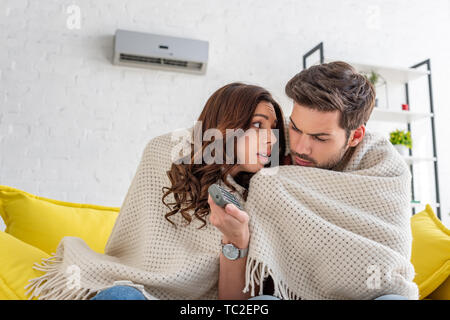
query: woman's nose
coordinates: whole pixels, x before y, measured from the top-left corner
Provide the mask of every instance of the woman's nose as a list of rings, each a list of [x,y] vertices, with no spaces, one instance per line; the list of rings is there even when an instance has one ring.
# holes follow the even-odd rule
[[[273,132],[276,130],[277,133],[278,129],[267,129],[267,130],[262,131],[259,138],[260,140],[261,145],[262,145],[266,144],[271,146],[275,144],[278,140],[276,134]]]
[[[270,129],[270,134],[268,140],[268,144],[274,145],[278,140],[279,129]]]

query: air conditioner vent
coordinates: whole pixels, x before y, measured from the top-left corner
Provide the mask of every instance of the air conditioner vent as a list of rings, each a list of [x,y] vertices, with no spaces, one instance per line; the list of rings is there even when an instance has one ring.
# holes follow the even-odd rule
[[[159,66],[162,62],[162,59],[160,58],[148,57],[138,56],[134,55],[120,54],[120,60],[123,61],[130,61],[144,63],[159,64]]]
[[[186,67],[188,66],[188,62],[186,61],[182,61],[166,59],[163,59],[163,63],[167,65],[177,66],[182,67]]]

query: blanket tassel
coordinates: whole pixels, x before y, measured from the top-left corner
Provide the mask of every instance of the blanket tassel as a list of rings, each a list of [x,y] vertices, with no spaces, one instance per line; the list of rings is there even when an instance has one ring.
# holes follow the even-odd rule
[[[29,280],[29,284],[25,286],[27,296],[29,296],[27,300],[31,300],[35,297],[39,300],[49,299],[50,300],[67,300],[76,299],[85,300],[97,292],[97,290],[76,287],[71,289],[68,285],[68,280],[64,274],[58,268],[62,262],[62,258],[57,256],[53,252],[51,257],[46,259],[42,259],[41,264],[35,263],[34,262],[33,269],[45,272],[45,274],[39,277]]]
[[[258,283],[259,287],[259,295],[263,295],[263,288],[264,280],[270,275],[274,282],[274,291],[273,295],[283,300],[297,300],[301,298],[287,286],[280,278],[276,276],[273,272],[265,263],[256,261],[256,259],[252,257],[248,257],[247,260],[246,273],[245,280],[246,278],[245,287],[242,291],[245,293],[251,290],[251,297],[255,296],[255,288]]]

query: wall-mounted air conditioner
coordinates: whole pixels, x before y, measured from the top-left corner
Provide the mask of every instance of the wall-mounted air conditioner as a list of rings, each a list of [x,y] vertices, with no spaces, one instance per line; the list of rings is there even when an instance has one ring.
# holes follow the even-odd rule
[[[205,41],[174,37],[117,29],[115,36],[114,55],[113,64],[135,67],[152,68],[175,71],[204,74],[207,67],[209,43]]]

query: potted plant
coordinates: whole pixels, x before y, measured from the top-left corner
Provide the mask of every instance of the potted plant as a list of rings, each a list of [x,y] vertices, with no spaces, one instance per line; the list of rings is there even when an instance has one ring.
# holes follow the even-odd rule
[[[370,74],[364,73],[363,74],[369,82],[373,85],[375,89],[380,86],[385,86],[386,90],[386,100],[387,98],[387,88],[385,79],[378,73],[373,70],[371,70]],[[378,107],[378,102],[379,100],[377,96],[375,99],[375,107]],[[387,107],[387,102],[386,105]]]
[[[399,130],[397,128],[397,130],[390,132],[390,141],[401,155],[408,155],[408,149],[412,149],[412,145],[411,132],[407,131]]]
[[[374,71],[372,70],[370,74],[371,75],[366,76],[371,83],[375,86],[376,86],[380,78],[380,75]]]

